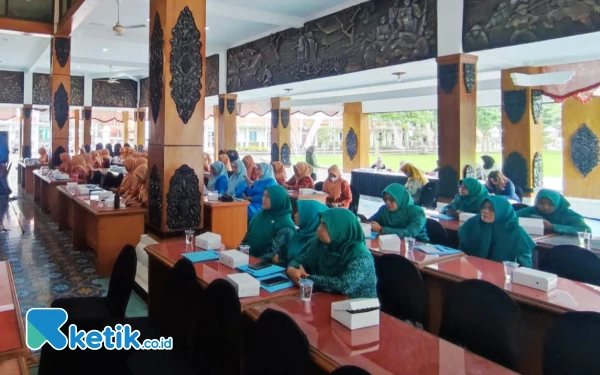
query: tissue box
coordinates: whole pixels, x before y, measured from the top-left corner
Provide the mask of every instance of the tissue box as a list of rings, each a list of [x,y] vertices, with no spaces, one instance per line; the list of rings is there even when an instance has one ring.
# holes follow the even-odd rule
[[[541,271],[523,267],[515,270],[512,275],[512,282],[516,284],[522,285],[536,289],[544,291],[549,291],[556,288],[558,279],[557,275]]]
[[[89,194],[89,189],[87,186],[83,185],[80,185],[76,188],[78,189],[78,193],[83,195],[84,194]]]
[[[218,201],[218,193],[214,193],[210,192],[207,194],[208,200],[209,201]]]
[[[302,195],[310,195],[314,193],[314,189],[306,188],[300,188],[299,190],[299,194]]]
[[[380,317],[380,304],[378,298],[360,298],[343,301],[335,302],[331,304],[331,317],[352,330],[379,325]]]
[[[360,223],[362,229],[364,233],[365,237],[369,237],[371,234],[371,224],[367,223]]]
[[[108,191],[103,191],[99,193],[99,196],[101,200],[104,200],[112,198],[114,194],[112,192]]]
[[[241,267],[249,264],[249,255],[243,253],[237,250],[228,250],[226,251],[221,251],[219,259],[220,263],[225,265],[233,269]]]
[[[519,223],[521,227],[523,227],[528,234],[533,235],[544,235],[544,225],[542,219],[534,218],[519,218]]]
[[[460,222],[464,222],[477,215],[478,214],[466,213],[464,212],[459,214],[459,220]]]
[[[238,293],[238,298],[258,296],[260,293],[260,282],[248,274],[246,273],[239,273],[237,274],[233,274],[227,275],[227,279],[235,288]]]
[[[195,246],[199,247],[206,250],[212,249],[213,250],[219,250],[221,247],[221,236],[218,234],[210,232],[207,232],[200,235],[196,236],[195,241]]]
[[[379,238],[379,244],[380,250],[385,251],[395,251],[400,252],[401,245],[401,241],[399,237],[398,236],[394,234],[389,234],[391,235],[380,235]]]
[[[74,190],[76,189],[78,185],[77,182],[67,182],[66,187],[69,190]]]

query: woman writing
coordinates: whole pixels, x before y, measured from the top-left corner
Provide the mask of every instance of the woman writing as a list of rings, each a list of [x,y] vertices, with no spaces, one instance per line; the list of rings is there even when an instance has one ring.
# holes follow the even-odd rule
[[[249,224],[248,231],[242,242],[250,246],[250,255],[269,261],[277,263],[280,253],[285,251],[290,240],[294,234],[295,230],[295,226],[291,216],[292,210],[291,203],[286,191],[280,185],[270,185],[264,192],[262,198],[262,210],[253,217]]]
[[[69,154],[65,152],[64,151],[61,155],[60,153],[60,159],[61,163],[58,169],[60,172],[70,174],[71,172],[71,158]]]
[[[326,292],[340,294],[353,298],[377,298],[374,261],[365,244],[364,234],[360,225],[353,213],[348,210],[339,208],[333,208],[320,213],[321,221],[317,231],[317,238],[312,239],[307,250],[288,265],[287,274],[294,283],[299,284],[301,278],[308,278],[314,282],[315,287]]]
[[[490,194],[499,196],[503,196],[507,199],[511,199],[517,202],[520,202],[520,198],[516,195],[515,186],[512,181],[511,181],[499,171],[492,171],[488,176],[486,187]]]
[[[426,217],[425,213],[421,207],[415,205],[411,196],[401,184],[394,183],[389,185],[382,193],[385,205],[381,206],[377,213],[368,220],[371,222],[372,231],[383,234],[395,234],[402,238],[407,237],[412,237],[419,241],[425,242],[429,241],[426,229]]]
[[[276,180],[278,184],[283,186],[286,184],[287,178],[285,169],[284,165],[280,162],[276,161],[271,163],[272,167],[273,167],[275,180]]]
[[[578,232],[587,232],[591,233],[591,229],[585,222],[584,218],[579,214],[569,209],[570,204],[559,192],[547,189],[542,189],[537,194],[534,207],[522,209],[516,212],[518,217],[531,218],[540,218],[544,220],[544,224],[545,230],[556,233],[576,236]]]
[[[218,161],[213,163],[210,169],[211,175],[208,182],[207,187],[208,191],[213,192],[217,192],[222,195],[228,188],[228,182],[227,171],[224,164],[220,161]]]
[[[421,193],[423,188],[428,182],[427,178],[423,174],[420,170],[409,163],[407,163],[401,168],[401,172],[405,174],[408,178],[407,182],[405,185],[406,189],[412,197],[415,202],[420,202]]]
[[[135,177],[134,172],[135,163],[135,159],[130,157],[125,159],[123,163],[126,170],[126,174],[123,179],[117,191],[121,196],[125,196],[132,187],[134,182]]]
[[[234,197],[239,198],[243,198],[244,193],[247,188],[246,177],[246,169],[242,161],[238,159],[232,163],[232,170],[233,174],[229,177],[227,190],[226,193]]]
[[[78,174],[78,183],[87,183],[88,179],[90,176],[90,171],[86,163],[84,158],[81,156],[73,156],[71,163],[71,174]]]
[[[298,190],[301,188],[307,188],[314,189],[314,182],[310,175],[311,175],[311,168],[307,163],[303,162],[298,162],[294,167],[294,175],[288,182],[283,185],[286,189],[294,190]]]
[[[261,211],[262,207],[262,198],[265,190],[270,186],[277,184],[274,178],[272,166],[267,163],[259,163],[257,167],[259,179],[253,182],[246,176],[246,182],[248,186],[245,193],[244,198],[250,201],[250,205],[248,207],[248,219],[251,220],[255,215]]]
[[[329,195],[326,200],[328,207],[335,207],[348,208],[352,200],[352,192],[349,183],[343,178],[340,170],[337,165],[332,165],[328,171],[328,178],[323,184],[323,191]]]
[[[247,155],[242,160],[246,168],[248,178],[252,181],[256,181],[259,177],[257,167],[252,157],[253,156]]]
[[[515,261],[525,267],[532,267],[532,252],[536,245],[531,238],[520,225],[516,214],[510,203],[504,197],[491,196],[485,198],[481,206],[480,214],[469,219],[460,228],[458,234],[460,242],[460,249],[469,255],[501,262],[506,261]]]
[[[465,178],[459,186],[459,194],[455,196],[451,203],[446,206],[442,209],[442,213],[456,218],[461,212],[472,213],[479,213],[483,199],[489,196],[487,189],[477,180],[473,178]]]

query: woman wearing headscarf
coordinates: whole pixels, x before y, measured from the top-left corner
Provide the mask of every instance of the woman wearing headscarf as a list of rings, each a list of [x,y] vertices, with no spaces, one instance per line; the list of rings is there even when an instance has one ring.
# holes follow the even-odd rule
[[[233,174],[229,177],[227,189],[226,193],[237,198],[243,198],[244,193],[248,186],[246,182],[246,169],[242,161],[238,159],[232,163],[232,170]]]
[[[219,156],[219,160],[223,163],[226,169],[226,172],[231,172],[232,170],[231,163],[227,154],[223,154]]]
[[[210,170],[212,163],[212,159],[209,153],[204,153],[204,172],[210,172]]]
[[[85,144],[87,145],[84,145],[84,148],[86,153],[90,153],[91,151],[91,146],[89,144]]]
[[[148,193],[146,187],[146,182],[148,169],[147,165],[143,164],[136,168],[134,173],[136,181],[136,183],[139,188],[137,195],[131,196],[127,199],[125,203],[127,206],[140,207],[146,207],[148,202]]]
[[[386,168],[386,166],[382,160],[382,158],[381,157],[377,157],[377,159],[375,163],[371,166],[372,169],[383,170],[387,169]]]
[[[90,171],[85,160],[82,156],[74,156],[71,161],[71,174],[78,174],[78,183],[86,183],[90,175]]]
[[[456,218],[461,212],[470,213],[479,213],[483,199],[489,196],[487,189],[477,180],[473,178],[465,178],[459,186],[459,194],[455,196],[451,203],[446,206],[442,209],[442,213]]]
[[[44,147],[40,147],[39,149],[38,147],[38,152],[40,156],[39,156],[38,160],[41,165],[47,165],[49,162],[49,158],[46,150]]]
[[[92,173],[94,168],[94,164],[91,156],[89,153],[85,153],[81,155],[83,158],[90,171],[91,171],[90,174]]]
[[[425,242],[429,241],[426,229],[426,216],[424,210],[420,207],[415,205],[411,196],[401,184],[393,183],[386,187],[382,193],[385,205],[381,206],[377,213],[368,220],[371,222],[372,231],[383,234],[395,234],[402,238],[407,237],[412,237],[419,241]]]
[[[132,188],[135,177],[134,175],[135,159],[130,157],[125,159],[123,163],[126,170],[126,173],[117,191],[121,196],[125,196],[130,189]]]
[[[540,218],[544,220],[544,224],[545,230],[561,234],[577,236],[577,232],[587,232],[591,233],[591,229],[585,222],[584,218],[579,214],[570,209],[570,203],[559,192],[547,189],[542,189],[537,194],[534,207],[522,209],[516,212],[518,217],[531,218]]]
[[[103,149],[99,151],[99,154],[103,161],[102,165],[104,169],[105,168],[110,168],[111,159],[109,151],[107,149]]]
[[[111,157],[115,156],[113,154],[113,147],[111,143],[107,143],[105,146],[105,148],[108,152],[109,156]]]
[[[335,207],[348,208],[352,200],[352,192],[349,183],[342,177],[342,173],[337,165],[332,165],[328,171],[328,178],[323,184],[323,191],[329,195],[326,200],[328,207]]]
[[[366,246],[363,230],[354,214],[348,210],[339,208],[333,208],[320,213],[321,221],[317,231],[317,237],[311,241],[307,250],[297,258],[290,263],[286,273],[292,281],[298,284],[301,278],[307,278],[313,281],[316,288],[326,292],[340,294],[353,298],[377,298],[376,283],[377,281],[373,258]]]
[[[283,185],[286,189],[297,190],[301,188],[307,188],[314,189],[314,182],[311,176],[311,166],[304,162],[298,162],[294,167],[294,176],[288,181]]]
[[[246,168],[248,178],[252,181],[256,181],[259,177],[257,167],[252,157],[253,156],[247,155],[242,160]]]
[[[60,154],[60,159],[61,163],[58,169],[61,172],[69,174],[71,173],[71,159],[70,155],[66,152],[62,152],[64,153]]]
[[[249,187],[245,191],[244,198],[250,201],[250,205],[248,207],[248,219],[250,220],[258,213],[262,210],[262,198],[265,190],[270,186],[277,184],[274,178],[273,169],[271,165],[267,163],[259,163],[257,167],[259,179],[253,182],[246,178],[246,181]]]
[[[495,161],[492,157],[488,155],[485,155],[480,158],[483,162],[483,166],[479,172],[480,176],[478,177],[483,180],[487,180],[490,173],[494,171],[500,171],[500,169],[497,165]]]
[[[103,145],[101,143],[97,143],[95,147],[97,152],[98,151],[99,151],[103,149]]]
[[[237,150],[233,149],[229,150],[228,150],[226,154],[227,154],[231,163],[233,163],[238,160],[239,160],[239,155]]]
[[[314,146],[311,146],[307,148],[305,160],[307,164],[311,167],[311,174],[312,172],[316,173],[316,169],[320,168],[319,167],[317,162],[317,158],[315,148]]]
[[[227,189],[228,181],[227,172],[223,163],[219,161],[217,161],[212,164],[210,172],[212,173],[207,184],[208,191],[213,192],[217,192],[222,195]]]
[[[133,169],[134,173],[134,178],[132,179],[132,183],[131,187],[128,192],[127,192],[123,195],[127,198],[133,199],[138,196],[140,192],[142,187],[141,187],[137,178],[135,178],[135,172],[139,167],[145,165],[147,168],[147,160],[144,158],[134,158],[134,165]]]
[[[299,200],[297,203],[297,211],[293,218],[295,223],[298,228],[287,246],[287,252],[279,256],[276,263],[283,267],[287,266],[290,262],[298,257],[306,251],[311,241],[316,237],[317,229],[320,224],[321,219],[319,214],[327,210],[327,206],[317,201],[311,200]]]
[[[102,158],[97,151],[93,151],[89,153],[91,157],[93,162],[93,168],[96,169],[103,168],[103,160]]]
[[[131,148],[127,146],[123,146],[120,150],[120,156],[122,160],[124,160],[131,156],[132,152]]]
[[[250,222],[247,234],[244,238],[243,242],[250,246],[250,255],[269,261],[275,261],[275,257],[285,250],[295,231],[295,225],[291,218],[292,210],[291,203],[286,191],[280,185],[271,185],[265,190],[261,199],[262,211],[256,214]]]
[[[121,151],[122,145],[120,143],[116,143],[114,147],[114,156],[121,157]]]
[[[532,252],[536,245],[528,234],[520,225],[516,214],[510,203],[504,197],[491,196],[485,198],[481,206],[480,215],[475,216],[465,222],[460,228],[458,234],[461,250],[469,255],[501,262],[506,261],[515,261],[525,267],[532,267]]]
[[[283,186],[286,184],[287,178],[286,172],[283,163],[282,163],[278,161],[274,161],[276,162],[271,162],[271,166],[273,167],[275,180],[276,180],[278,184]]]
[[[421,193],[424,187],[428,182],[428,180],[418,168],[411,164],[407,163],[401,168],[401,172],[405,174],[408,178],[405,187],[416,203],[420,202]]]

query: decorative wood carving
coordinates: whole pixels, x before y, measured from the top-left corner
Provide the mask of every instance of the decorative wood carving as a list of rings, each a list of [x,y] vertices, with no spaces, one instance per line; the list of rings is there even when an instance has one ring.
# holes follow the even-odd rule
[[[541,119],[542,111],[542,91],[540,90],[533,90],[532,89],[531,94],[532,115],[535,124],[539,124]]]
[[[24,107],[23,112],[25,119],[29,119],[31,118],[32,108],[33,107]]]
[[[291,28],[228,50],[227,73],[227,92],[234,92],[361,71],[431,58],[437,56],[437,0],[377,0],[363,3],[306,23],[302,29]]]
[[[167,227],[173,231],[199,228],[200,223],[201,204],[200,201],[202,197],[199,188],[199,180],[193,169],[184,164],[176,170],[170,181],[169,191],[167,194]]]
[[[59,63],[60,67],[64,68],[69,60],[70,54],[71,43],[70,42],[70,38],[67,38],[55,36],[54,38],[55,52],[57,62]]]
[[[291,154],[289,145],[286,143],[285,142],[281,148],[281,160],[282,164],[286,166],[290,166],[291,164]]]
[[[476,173],[475,170],[472,165],[466,165],[463,170],[463,178],[474,178],[476,177]]]
[[[505,159],[503,166],[503,174],[507,177],[516,185],[520,187],[527,192],[531,192],[531,189],[528,185],[529,168],[527,160],[518,152],[513,152]]]
[[[32,104],[41,105],[50,105],[51,101],[51,90],[50,75],[34,73],[33,76],[33,87]],[[84,91],[85,81],[83,76],[70,76],[70,105],[77,106],[84,106]]]
[[[139,119],[139,121],[144,122],[145,120],[145,112],[142,111],[138,113]]]
[[[445,94],[450,94],[454,89],[458,81],[459,72],[458,71],[458,64],[444,64],[438,65],[438,82],[440,87]]]
[[[64,86],[61,82],[54,94],[53,108],[54,118],[57,121],[57,125],[61,131],[69,119],[69,96]]]
[[[279,148],[277,144],[276,143],[272,143],[271,150],[271,162],[280,161],[279,154]]]
[[[455,196],[457,189],[459,178],[457,171],[449,165],[447,165],[440,169],[438,174],[439,178],[438,185],[438,195],[442,197],[450,198]]]
[[[151,226],[157,229],[161,229],[162,213],[162,187],[160,174],[158,169],[156,165],[153,165],[150,173],[149,182],[148,212],[148,219]]]
[[[149,77],[142,79],[139,81],[140,87],[139,108],[145,108],[149,107],[150,103],[149,99],[150,87]]]
[[[84,106],[84,76],[70,76],[70,105],[77,106]]]
[[[104,80],[94,79],[92,82],[92,105],[96,107],[109,107],[132,108],[137,108],[138,100],[138,82],[133,80],[125,79],[119,79],[118,83],[111,84]]]
[[[582,124],[580,128],[571,136],[570,154],[572,163],[585,178],[593,169],[595,169],[599,162],[599,152],[598,137],[586,124]]]
[[[472,93],[475,87],[476,79],[476,77],[475,64],[464,63],[463,66],[464,82],[467,93]]]
[[[225,99],[221,97],[220,99],[219,97],[218,103],[219,107],[219,111],[221,115],[224,113]]]
[[[235,99],[227,99],[227,109],[229,114],[233,114],[235,110]]]
[[[92,114],[92,110],[90,109],[84,109],[83,114],[84,112],[84,118],[87,122],[88,121],[91,119]]]
[[[272,126],[274,129],[277,128],[279,121],[279,110],[275,109],[272,109],[271,112],[271,118]]]
[[[15,104],[23,104],[24,100],[24,72],[6,71],[0,71],[0,103]],[[49,100],[46,104],[50,104]]]
[[[532,169],[533,174],[532,177],[533,185],[533,189],[539,189],[543,188],[543,164],[542,155],[537,151],[534,155]]]
[[[345,140],[345,149],[346,153],[350,159],[352,161],[357,154],[358,150],[358,140],[357,135],[354,130],[353,128],[350,128]]]
[[[289,126],[290,118],[290,110],[288,109],[281,109],[281,120],[283,128],[287,128]]]
[[[219,55],[215,54],[206,58],[206,96],[213,96],[219,94]]]
[[[172,31],[170,62],[170,70],[172,77],[170,84],[171,90],[171,95],[176,105],[179,116],[185,125],[190,119],[201,96],[202,59],[201,50],[200,32],[196,26],[193,15],[187,5],[180,13],[176,24]]]
[[[514,124],[516,124],[521,121],[522,118],[525,113],[526,105],[526,90],[515,90],[511,91],[503,91],[503,106],[506,114],[509,120]]]
[[[149,63],[150,73],[149,81],[150,94],[150,106],[154,123],[158,121],[163,94],[164,43],[163,31],[159,14],[157,11],[154,18],[153,29],[150,39],[150,59]]]

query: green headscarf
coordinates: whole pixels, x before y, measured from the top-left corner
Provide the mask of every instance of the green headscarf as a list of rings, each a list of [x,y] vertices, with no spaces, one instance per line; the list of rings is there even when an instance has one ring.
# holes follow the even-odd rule
[[[297,204],[299,220],[299,229],[298,229],[288,245],[287,260],[290,261],[296,258],[306,250],[311,240],[316,237],[317,228],[320,224],[320,213],[329,210],[327,206],[317,201],[311,200],[298,200]]]
[[[237,165],[238,173],[234,174],[230,177],[229,176],[227,194],[235,195],[235,191],[237,187],[240,183],[245,182],[245,178],[247,174],[247,170],[245,166],[242,161],[239,159],[233,162]]]
[[[547,189],[543,189],[538,192],[535,202],[535,206],[536,213],[544,219],[552,223],[559,223],[562,216],[572,214],[576,214],[569,209],[570,204],[559,192]],[[551,201],[555,209],[553,213],[549,215],[545,215],[536,209],[540,198],[546,198]]]
[[[469,213],[478,213],[480,209],[483,198],[490,196],[488,190],[477,180],[473,178],[465,178],[462,183],[468,190],[469,194],[466,196],[456,195],[451,205],[456,206],[455,209]]]
[[[284,188],[278,185],[273,185],[266,188],[271,202],[271,208],[267,210],[263,210],[254,216],[250,222],[246,239],[247,244],[250,246],[250,255],[257,257],[263,255],[268,249],[271,242],[279,229],[286,228],[296,229],[291,216],[292,210],[290,199]]]
[[[220,161],[217,161],[212,164],[212,166],[216,171],[216,175],[212,174],[212,172],[207,185],[207,189],[210,191],[214,191],[216,188],[216,183],[218,179],[222,176],[225,176],[227,179],[228,173],[227,175],[227,170],[224,164]]]
[[[402,184],[394,183],[389,185],[384,189],[382,193],[382,197],[384,197],[386,193],[390,195],[395,201],[398,207],[397,212],[408,207],[414,205],[414,201],[412,197]]]
[[[351,211],[341,208],[332,208],[319,214],[328,231],[331,241],[329,244],[324,244],[316,237],[310,242],[310,246],[317,247],[316,251],[310,251],[314,256],[306,260],[307,272],[321,276],[338,276],[344,271],[348,263],[364,253],[370,254],[365,244],[365,240],[364,233],[357,218]]]
[[[495,221],[491,224],[483,222],[480,215],[471,218],[460,227],[458,235],[460,240],[461,248],[466,254],[496,261],[516,261],[523,266],[532,267],[531,253],[536,244],[520,225],[514,209],[505,197],[497,196],[485,197],[482,204],[488,201],[493,205],[495,213]]]

